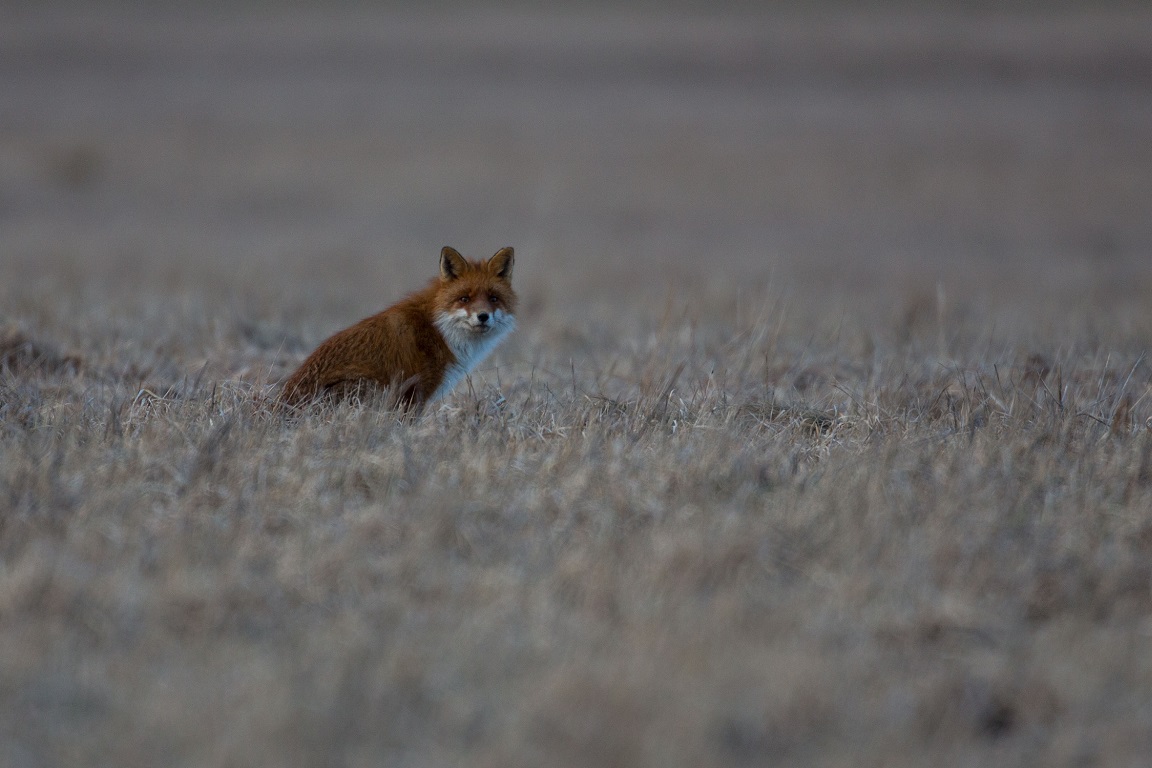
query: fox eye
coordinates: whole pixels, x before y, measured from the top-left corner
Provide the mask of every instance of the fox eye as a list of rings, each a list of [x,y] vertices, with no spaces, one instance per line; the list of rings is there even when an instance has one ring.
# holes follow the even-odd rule
[[[492,305],[496,305],[500,304],[500,298],[492,293],[489,297],[489,301]]]
[[[466,304],[470,301],[470,297],[467,295],[461,295],[456,301],[461,304]]]

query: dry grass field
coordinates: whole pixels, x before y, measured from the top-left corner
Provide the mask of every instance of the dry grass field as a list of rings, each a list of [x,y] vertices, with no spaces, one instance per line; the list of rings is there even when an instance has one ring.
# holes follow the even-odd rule
[[[711,12],[587,4],[561,11],[355,8],[319,14],[295,3],[200,11],[130,4],[17,6],[0,26],[0,766],[1146,766],[1152,751],[1152,69],[1152,11],[1072,3],[1015,14],[806,4],[772,15],[718,5]],[[355,402],[289,419],[264,407],[264,395],[322,338],[423,285],[445,243],[477,257],[514,244],[522,308],[518,333],[447,400],[416,418]]]

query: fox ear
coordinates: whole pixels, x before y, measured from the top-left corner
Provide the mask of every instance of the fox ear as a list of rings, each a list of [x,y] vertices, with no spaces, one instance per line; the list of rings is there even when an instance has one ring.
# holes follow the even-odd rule
[[[514,249],[511,247],[505,247],[500,250],[489,259],[488,264],[489,269],[498,277],[506,280],[510,280],[512,274],[514,261]]]
[[[461,254],[451,247],[446,246],[442,249],[440,261],[440,270],[442,279],[446,282],[452,281],[459,277],[468,267],[467,262]]]

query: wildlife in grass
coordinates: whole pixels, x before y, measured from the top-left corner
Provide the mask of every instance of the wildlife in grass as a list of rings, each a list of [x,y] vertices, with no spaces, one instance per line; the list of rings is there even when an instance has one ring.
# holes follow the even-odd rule
[[[439,275],[425,288],[406,297],[390,307],[339,332],[322,342],[284,383],[279,399],[288,405],[299,406],[325,397],[336,399],[386,388],[399,406],[416,409],[443,396],[480,363],[515,327],[516,296],[510,284],[514,261],[514,249],[506,246],[485,261],[469,260],[447,245],[441,251]]]

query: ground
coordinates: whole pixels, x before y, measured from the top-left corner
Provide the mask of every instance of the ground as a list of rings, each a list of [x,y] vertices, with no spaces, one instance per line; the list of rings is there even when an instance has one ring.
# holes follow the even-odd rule
[[[1144,766],[1152,747],[1152,215],[1152,13],[1138,5],[1031,5],[1011,13],[971,6],[793,4],[768,13],[746,5],[579,4],[560,9],[353,5],[325,12],[278,1],[212,8],[128,3],[14,7],[0,28],[0,732],[0,765],[803,766]],[[356,401],[290,418],[266,406],[274,385],[326,335],[382,308],[433,276],[443,244],[479,258],[512,244],[521,309],[517,334],[440,405],[417,417]]]

